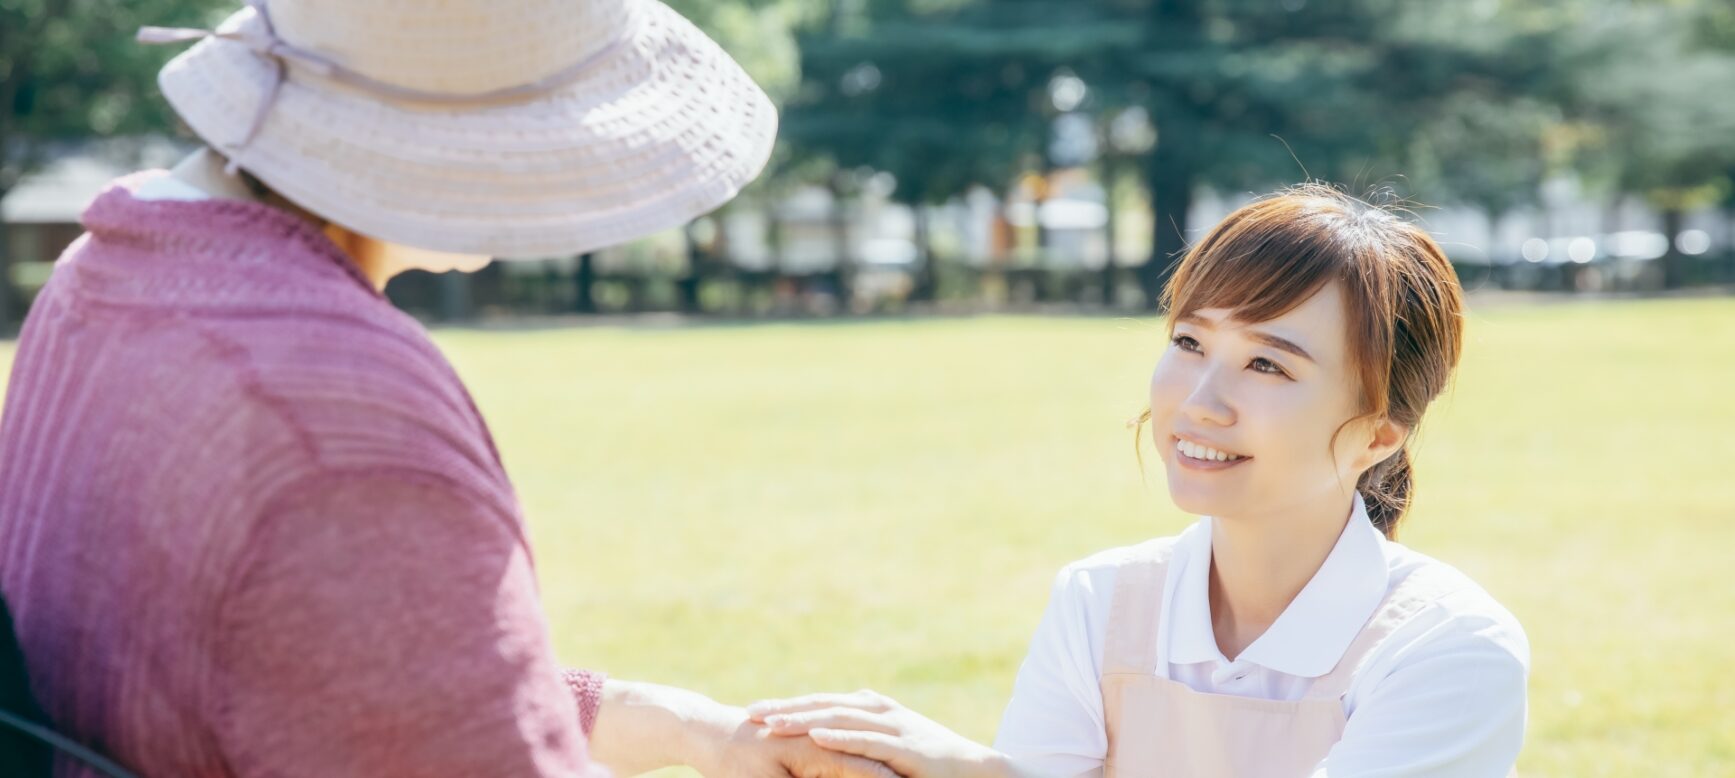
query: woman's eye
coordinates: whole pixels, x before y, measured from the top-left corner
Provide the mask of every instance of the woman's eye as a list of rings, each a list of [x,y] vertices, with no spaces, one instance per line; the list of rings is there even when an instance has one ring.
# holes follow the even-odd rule
[[[1287,375],[1277,364],[1263,357],[1259,357],[1254,359],[1251,364],[1255,371],[1270,374],[1283,376]]]
[[[1256,372],[1280,376],[1287,378],[1287,373],[1274,362],[1263,357],[1256,357],[1250,362],[1250,367]],[[1179,335],[1171,337],[1171,342],[1182,351],[1194,353],[1202,353],[1199,342],[1195,338],[1185,335]]]

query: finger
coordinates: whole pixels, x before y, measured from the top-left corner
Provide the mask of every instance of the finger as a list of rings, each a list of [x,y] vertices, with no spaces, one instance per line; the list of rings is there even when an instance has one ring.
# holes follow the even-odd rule
[[[826,708],[820,710],[770,715],[765,718],[764,723],[775,735],[788,736],[803,735],[816,728],[881,732],[887,734],[898,734],[896,727],[881,714],[869,712],[856,708]]]
[[[916,775],[918,771],[914,755],[903,747],[901,739],[884,733],[852,730],[814,729],[807,734],[817,745],[827,749],[881,762],[901,775]]]
[[[903,778],[890,768],[877,761],[837,751],[826,749],[807,737],[795,737],[787,738],[771,736],[770,742],[778,744],[781,765],[792,778]]]
[[[881,762],[852,755],[839,753],[836,758],[840,761],[839,768],[828,778],[902,778],[885,764]]]
[[[748,706],[746,710],[752,720],[762,722],[767,716],[841,707],[849,707],[875,712],[885,712],[891,708],[890,700],[869,689],[846,694],[830,693],[813,694],[792,698],[760,701]]]
[[[803,759],[785,763],[784,767],[791,778],[902,778],[888,766],[877,761],[839,752],[821,749],[810,741],[802,739],[824,757]]]

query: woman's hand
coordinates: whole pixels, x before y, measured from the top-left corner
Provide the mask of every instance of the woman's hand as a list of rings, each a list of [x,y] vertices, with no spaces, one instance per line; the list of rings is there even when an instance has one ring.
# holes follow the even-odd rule
[[[708,725],[709,747],[702,749],[700,757],[688,760],[688,764],[708,778],[871,778],[897,778],[890,768],[876,761],[820,747],[818,743],[809,739],[777,736],[761,723],[752,722],[740,708],[727,708],[720,718]]]
[[[784,700],[763,701],[747,707],[748,714],[756,721],[763,721],[773,734],[786,736],[805,735],[823,748],[882,762],[906,778],[1009,778],[1020,775],[1008,758],[988,747],[972,741],[878,693],[866,690],[848,694],[818,694]]]
[[[737,707],[723,705],[703,695],[676,688],[610,679],[604,687],[603,704],[589,742],[592,757],[620,775],[631,775],[671,765],[690,765],[708,778],[896,778],[889,768],[877,762],[820,747],[809,739],[776,736]]]

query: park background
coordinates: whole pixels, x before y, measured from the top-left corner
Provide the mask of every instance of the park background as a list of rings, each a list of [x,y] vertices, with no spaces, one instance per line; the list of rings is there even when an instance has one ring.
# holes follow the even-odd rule
[[[1519,767],[1526,776],[1735,776],[1735,585],[1735,396],[1735,6],[1715,0],[1477,0],[1431,3],[1372,0],[689,0],[673,3],[743,61],[782,106],[782,138],[765,175],[732,204],[679,230],[583,256],[494,265],[477,275],[408,273],[387,290],[395,302],[429,322],[493,428],[532,525],[543,592],[563,659],[626,677],[690,686],[727,701],[871,685],[975,737],[989,739],[1056,569],[1092,551],[1177,531],[1191,521],[1168,505],[1159,468],[1140,468],[1129,428],[1164,340],[1154,298],[1177,251],[1249,196],[1312,177],[1406,209],[1442,241],[1471,292],[1466,362],[1419,432],[1417,503],[1400,539],[1471,573],[1523,620],[1534,649],[1529,737]],[[170,163],[191,144],[155,93],[154,71],[170,53],[129,43],[138,24],[213,25],[234,6],[206,0],[0,0],[0,334],[14,327],[77,227],[78,210],[114,174]],[[0,335],[0,377],[14,346]]]

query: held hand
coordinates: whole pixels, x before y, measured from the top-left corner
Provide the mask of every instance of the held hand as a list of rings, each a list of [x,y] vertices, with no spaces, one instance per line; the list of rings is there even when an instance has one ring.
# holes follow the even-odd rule
[[[850,694],[820,694],[784,700],[763,701],[748,707],[748,714],[755,720],[765,722],[773,734],[788,736],[805,734],[817,744],[831,750],[882,762],[906,778],[1007,778],[1017,774],[1007,758],[992,749],[968,739],[878,693],[864,690]]]
[[[691,765],[707,778],[897,778],[890,768],[880,762],[838,751],[825,749],[807,738],[777,736],[760,723],[751,721],[740,708],[722,708],[716,719],[703,725],[710,731],[713,747],[705,750]]]
[[[750,721],[743,709],[721,704],[702,694],[672,687],[609,679],[604,688],[603,705],[589,741],[591,756],[620,775],[633,775],[672,765],[689,765],[709,778],[896,778],[889,768],[878,762],[822,748],[807,738],[778,737],[761,724]]]

